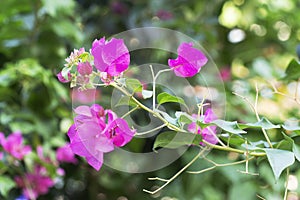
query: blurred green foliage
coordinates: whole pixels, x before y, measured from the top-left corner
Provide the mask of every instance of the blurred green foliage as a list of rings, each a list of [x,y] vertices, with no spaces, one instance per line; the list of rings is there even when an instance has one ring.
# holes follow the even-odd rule
[[[255,116],[249,108],[242,100],[230,92],[235,91],[251,98],[255,98],[255,84],[258,83],[260,89],[259,111],[275,122],[282,122],[290,118],[299,119],[299,105],[284,97],[273,94],[273,89],[270,83],[283,77],[285,69],[291,59],[296,57],[295,51],[300,39],[300,15],[298,9],[300,5],[297,0],[276,1],[268,0],[216,0],[212,1],[158,0],[149,1],[143,0],[124,1],[78,0],[9,0],[1,2],[0,15],[0,131],[8,133],[19,129],[34,146],[43,145],[53,149],[67,141],[65,134],[72,119],[70,92],[68,88],[57,81],[55,75],[64,64],[64,60],[73,48],[89,47],[95,38],[108,37],[131,28],[154,26],[177,30],[199,41],[207,51],[220,69],[230,69],[230,78],[225,83],[227,94],[227,119],[250,122],[255,121]],[[284,177],[275,182],[270,166],[264,160],[249,167],[261,176],[251,176],[240,173],[236,170],[244,170],[242,166],[220,168],[201,175],[184,174],[178,178],[159,194],[152,196],[142,192],[142,188],[151,188],[153,183],[146,180],[151,176],[169,177],[176,172],[195,155],[193,147],[182,158],[166,168],[153,173],[137,174],[127,174],[105,167],[100,172],[96,172],[82,162],[77,166],[66,165],[66,177],[62,186],[54,188],[40,199],[96,199],[100,200],[111,199],[181,199],[196,200],[241,199],[256,199],[258,194],[266,199],[281,199],[284,188]],[[220,163],[234,161],[238,155],[214,151],[209,154]],[[295,88],[295,83],[284,84],[276,82],[276,86],[283,92],[293,94],[291,88]],[[152,150],[151,140],[150,144],[134,142],[134,149]],[[208,163],[200,160],[190,169],[199,170],[208,167]],[[300,180],[300,170],[294,165],[290,172]],[[11,190],[10,197],[16,197],[19,191]],[[296,195],[300,193],[299,187],[289,195]],[[100,98],[104,101],[109,99],[104,92]],[[254,131],[250,133],[254,138],[258,136]],[[272,134],[274,139],[279,134]],[[10,179],[4,181],[12,184]],[[8,179],[4,176],[0,179]]]

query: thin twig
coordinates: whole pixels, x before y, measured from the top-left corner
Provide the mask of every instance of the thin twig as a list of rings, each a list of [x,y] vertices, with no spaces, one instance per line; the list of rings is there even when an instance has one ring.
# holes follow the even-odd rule
[[[207,171],[211,170],[217,167],[223,167],[236,165],[241,164],[246,162],[247,163],[248,161],[253,159],[255,157],[252,157],[248,159],[240,161],[238,161],[230,163],[219,164],[209,159],[204,157],[204,159],[211,163],[212,165],[213,163],[213,166],[209,168],[198,171],[188,171],[188,173],[195,174],[200,174]]]
[[[288,185],[289,173],[289,168],[287,168],[287,172],[286,177],[287,175],[286,180],[285,191],[284,195],[284,199],[282,200],[287,200],[288,189]]]
[[[157,177],[153,178],[149,178],[149,180],[159,180],[166,183],[164,183],[164,184],[157,189],[153,191],[148,190],[144,189],[142,190],[145,192],[152,194],[154,194],[158,192],[168,185],[170,183],[176,178],[191,165],[201,156],[204,154],[207,149],[208,148],[203,148],[205,149],[200,150],[198,154],[186,165],[174,175],[169,179],[162,179]]]
[[[143,135],[153,132],[162,128],[168,125],[164,124],[162,124],[162,125],[150,130],[138,133],[135,134],[138,135]]]
[[[258,88],[256,83],[256,93],[255,104],[253,105],[248,98],[245,97],[237,93],[233,92],[233,94],[241,98],[247,102],[254,112],[256,116],[258,122],[259,120],[260,122],[260,119],[257,108],[258,96],[258,91],[259,93]],[[269,143],[270,148],[273,148],[273,146],[271,142],[265,129],[263,128],[261,128],[264,136],[267,141],[268,145]]]
[[[139,105],[137,105],[137,106],[130,110],[121,117],[122,118],[124,118],[139,108]]]

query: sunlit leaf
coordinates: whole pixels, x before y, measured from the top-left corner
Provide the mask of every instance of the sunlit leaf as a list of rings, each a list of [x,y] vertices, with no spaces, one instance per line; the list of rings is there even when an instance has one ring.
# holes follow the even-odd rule
[[[298,80],[300,77],[300,64],[294,59],[292,60],[291,60],[285,72],[286,75],[282,78],[285,80],[289,81]]]
[[[160,113],[164,118],[165,119],[170,123],[176,125],[177,124],[177,120],[169,115],[168,113],[161,111],[160,112]]]
[[[147,99],[152,97],[153,93],[152,91],[148,90],[142,90],[142,95],[144,99]]]
[[[296,158],[300,163],[300,148],[297,144],[293,143],[293,151]]]
[[[125,83],[127,88],[131,91],[129,92],[142,92],[142,85],[139,80],[135,79],[128,78],[130,79],[126,79]]]
[[[69,67],[64,67],[61,72],[61,74],[65,80],[69,80],[68,74],[71,70],[71,68]]]
[[[126,105],[129,106],[127,105],[135,107],[137,104],[132,100],[133,99],[127,96],[122,96],[119,100],[117,104],[114,106],[122,106]]]
[[[289,151],[277,149],[276,149],[267,148],[263,150],[266,152],[267,156],[269,162],[276,180],[279,178],[283,170],[292,165],[295,161],[295,157],[294,153]]]
[[[217,126],[226,131],[230,133],[236,134],[240,134],[245,133],[247,132],[243,130],[239,127],[239,124],[235,121],[231,122],[229,121],[219,120],[215,120],[211,123],[216,125],[217,125]]]
[[[178,132],[172,131],[168,131],[160,134],[157,137],[154,144],[153,149],[155,149],[159,147],[168,148],[174,149],[184,145],[192,145],[190,144],[198,145],[202,140],[202,139],[201,135],[197,134],[189,133]]]
[[[179,103],[185,105],[186,105],[184,101],[181,97],[177,97],[170,94],[166,92],[164,92],[160,93],[157,97],[157,100],[159,104],[167,103],[171,103],[171,102],[175,103]]]
[[[280,125],[276,125],[272,124],[269,120],[263,117],[259,120],[260,121],[254,123],[240,124],[239,125],[242,129],[247,128],[256,127],[263,128],[268,130],[269,129],[280,128]]]
[[[177,111],[175,114],[175,115],[178,120],[178,122],[182,123],[183,124],[188,124],[192,123],[194,119],[192,119],[194,118],[185,112],[183,112]]]
[[[1,196],[2,194],[5,198],[7,196],[9,191],[16,186],[16,185],[13,179],[12,179],[7,176],[5,176],[1,175],[0,178],[0,190]]]

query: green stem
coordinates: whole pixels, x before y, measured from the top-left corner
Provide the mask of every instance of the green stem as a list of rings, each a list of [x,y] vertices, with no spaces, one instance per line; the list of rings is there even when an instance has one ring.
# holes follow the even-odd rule
[[[124,94],[129,97],[141,108],[150,113],[154,116],[160,119],[168,127],[173,130],[182,132],[186,132],[187,131],[183,130],[176,126],[170,123],[165,119],[158,113],[152,110],[140,102],[133,96],[127,91],[123,88],[118,85],[114,82],[110,84]]]
[[[287,168],[287,174],[285,175],[287,175],[286,179],[286,183],[284,196],[284,200],[287,200],[288,186],[289,172],[289,168]]]
[[[153,191],[148,191],[150,190],[143,189],[143,191],[151,194],[154,194],[158,192],[168,185],[171,182],[176,178],[191,165],[201,156],[204,154],[207,149],[208,148],[205,148],[200,151],[199,152],[191,161],[180,170],[174,175],[169,179],[162,179],[157,177],[155,178],[149,178],[149,180],[158,180],[163,181],[166,183],[164,184],[157,189]]]
[[[235,152],[240,154],[244,154],[248,153],[248,155],[259,157],[266,156],[266,153],[260,152],[252,152],[244,151],[239,149],[235,149],[227,146],[221,146],[212,144],[204,140],[202,142],[206,144],[208,146],[214,149],[216,149],[224,151]]]

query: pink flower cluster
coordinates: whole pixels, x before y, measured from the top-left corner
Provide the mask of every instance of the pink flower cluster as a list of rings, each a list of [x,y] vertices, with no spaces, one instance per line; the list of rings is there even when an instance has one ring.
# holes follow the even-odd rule
[[[31,151],[31,147],[27,145],[23,145],[23,138],[21,132],[15,132],[11,134],[6,138],[5,138],[4,134],[0,132],[0,143],[2,146],[5,152],[9,153],[11,155],[15,158],[19,160],[21,160],[23,159],[25,155],[29,154]]]
[[[35,166],[35,167],[33,172],[26,173],[25,175],[15,177],[15,181],[18,186],[18,187],[23,188],[23,195],[29,199],[35,199],[40,195],[48,193],[49,187],[50,189],[53,185],[54,187],[54,182],[50,176],[49,178],[46,168],[39,165]]]
[[[57,168],[57,175],[64,176],[64,170],[58,166],[58,160],[60,163],[65,162],[76,164],[77,160],[68,143],[66,145],[58,148],[56,154],[57,161],[49,159],[51,158],[44,155],[43,147],[39,146],[37,147],[37,151],[36,153],[39,158],[41,162],[33,163],[33,171],[25,172],[21,175],[16,176],[15,180],[17,187],[21,188],[23,192],[24,198],[31,199],[35,199],[39,196],[48,192],[49,188],[51,188],[55,183],[53,178],[51,178],[47,170],[43,165],[44,164],[50,165]],[[25,156],[32,152],[32,148],[28,145],[23,145],[23,138],[21,132],[15,132],[10,134],[6,137],[0,131],[0,143],[5,153],[0,152],[0,161],[6,158],[4,153],[16,159],[17,162],[12,162],[12,164],[19,166],[21,161],[23,160]],[[6,162],[10,162],[11,159],[7,159]]]
[[[188,130],[193,133],[200,134],[201,134],[203,140],[204,140],[212,144],[217,144],[218,142],[217,136],[216,135],[217,127],[215,126],[209,126],[203,129],[197,126],[196,122],[192,122],[188,127]],[[217,118],[213,112],[214,111],[210,108],[208,108],[205,113],[204,116],[203,122],[205,123],[209,123],[217,119]],[[197,115],[195,114],[192,116],[196,119],[197,119]],[[200,144],[203,145],[202,141]]]
[[[99,170],[103,163],[103,154],[114,150],[115,146],[121,147],[128,143],[133,137],[135,133],[135,130],[130,129],[127,123],[124,119],[118,118],[114,112],[110,110],[104,110],[103,107],[97,104],[90,106],[80,106],[75,109],[76,116],[74,120],[75,123],[69,128],[68,135],[70,139],[70,146],[73,152],[77,155],[85,157],[87,161],[94,169]]]

